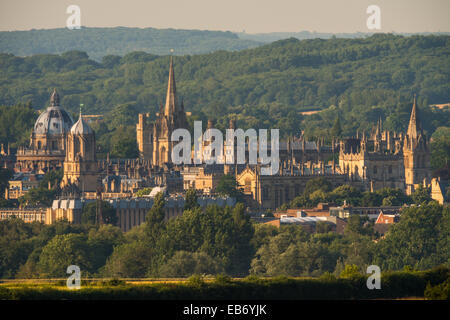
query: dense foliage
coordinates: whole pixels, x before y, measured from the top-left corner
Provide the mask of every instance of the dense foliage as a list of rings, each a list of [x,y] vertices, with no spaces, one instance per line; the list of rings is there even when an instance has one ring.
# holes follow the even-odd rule
[[[323,226],[317,228],[315,233],[306,232],[301,226],[290,225],[279,228],[268,225],[251,223],[241,204],[231,207],[210,206],[203,210],[197,206],[185,211],[183,215],[166,221],[163,214],[164,199],[158,196],[144,223],[126,233],[111,224],[98,225],[88,221],[80,226],[61,221],[50,226],[37,223],[27,223],[15,218],[0,221],[0,278],[64,277],[68,265],[75,264],[82,268],[84,276],[129,277],[185,277],[195,274],[224,274],[241,277],[250,274],[261,276],[320,276],[332,274],[336,277],[355,272],[364,273],[367,266],[374,264],[379,265],[383,271],[408,269],[423,270],[450,263],[450,210],[432,202],[426,203],[403,210],[400,222],[391,227],[385,236],[381,239],[364,216],[350,216],[344,234],[336,234]]]
[[[398,189],[386,188],[372,192],[367,191],[363,192],[354,186],[346,185],[341,185],[332,190],[330,181],[323,177],[318,178],[310,179],[307,183],[304,192],[296,197],[289,203],[283,204],[280,208],[284,210],[288,208],[294,208],[307,207],[311,208],[316,206],[320,203],[334,203],[338,205],[342,205],[346,204],[356,206],[364,206],[368,207],[373,206],[400,206],[404,204],[409,204],[413,203],[418,205],[424,202],[431,201],[430,190],[421,186],[410,196],[407,196],[402,190]]]

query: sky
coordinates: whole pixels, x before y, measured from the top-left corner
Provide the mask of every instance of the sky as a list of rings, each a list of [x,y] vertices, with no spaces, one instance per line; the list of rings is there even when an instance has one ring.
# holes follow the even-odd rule
[[[148,27],[162,28],[212,30],[255,33],[313,31],[334,33],[373,32],[367,28],[366,22],[369,16],[366,12],[368,5],[377,5],[380,9],[381,29],[376,32],[400,32],[404,33],[423,32],[450,32],[450,0],[274,0],[107,0],[0,0],[0,31],[61,28],[66,27],[66,21],[70,15],[65,11],[69,5],[78,5],[81,11],[81,27],[114,27],[119,26],[144,28]]]

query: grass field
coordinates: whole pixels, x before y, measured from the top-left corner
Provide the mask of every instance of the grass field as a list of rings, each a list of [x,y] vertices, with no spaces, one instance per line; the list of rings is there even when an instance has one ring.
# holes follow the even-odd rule
[[[250,277],[244,278],[232,278],[221,276],[214,278],[205,278],[198,276],[194,276],[188,279],[183,278],[171,279],[166,278],[154,279],[82,279],[80,290],[70,289],[66,286],[66,279],[28,279],[0,280],[0,299],[13,300],[57,300],[61,299],[90,300],[125,300],[129,299],[162,300],[226,300],[230,299],[239,300],[290,300],[331,299],[335,300],[358,299],[424,299],[426,287],[442,285],[450,278],[449,268],[442,268],[427,271],[399,272],[392,272],[381,275],[381,290],[369,290],[366,283],[367,277],[359,276],[345,279],[325,278],[289,278],[285,277],[267,278]]]

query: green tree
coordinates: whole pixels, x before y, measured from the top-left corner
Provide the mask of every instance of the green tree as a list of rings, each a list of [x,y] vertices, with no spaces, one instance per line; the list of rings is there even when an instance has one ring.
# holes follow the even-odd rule
[[[338,138],[341,137],[342,133],[342,130],[339,116],[337,116],[333,126],[331,130],[331,133],[332,137]]]
[[[96,270],[105,265],[107,258],[112,254],[114,247],[123,244],[125,240],[124,236],[121,230],[117,227],[110,225],[103,225],[98,228],[91,228],[88,234],[88,243],[91,248],[92,260],[93,269]]]
[[[147,237],[149,241],[150,245],[156,244],[159,238],[165,227],[164,218],[165,220],[165,202],[164,195],[161,191],[154,197],[154,202],[152,207],[149,211],[146,217],[146,225],[145,229]]]
[[[308,196],[312,194],[314,192],[318,190],[320,190],[324,192],[325,193],[331,191],[332,186],[330,181],[323,177],[319,177],[317,178],[309,179],[305,187],[304,194]]]
[[[140,197],[151,194],[152,188],[148,187],[147,188],[143,188],[138,190],[135,194],[135,196]]]
[[[374,264],[378,265],[384,270],[399,270],[406,266],[412,266],[414,269],[421,270],[435,266],[444,263],[448,263],[449,259],[448,241],[444,240],[448,235],[448,212],[441,206],[431,201],[430,203],[404,209],[402,213],[400,221],[392,226],[386,235],[386,237],[378,242],[374,251]]]
[[[184,210],[190,210],[199,207],[197,193],[195,189],[191,188],[190,189],[186,191],[185,198]]]
[[[430,195],[430,190],[427,188],[426,188],[421,185],[419,185],[419,189],[418,187],[411,196],[412,199],[414,203],[419,205],[420,204],[428,202],[432,200],[431,196]]]
[[[360,277],[362,276],[357,265],[345,265],[345,267],[343,271],[341,272],[340,277],[341,278],[351,278]]]
[[[207,254],[203,252],[195,252],[193,253],[185,251],[177,251],[160,269],[159,274],[163,277],[188,277],[195,274],[204,274],[213,275],[221,273],[224,271],[222,266],[218,264],[218,262]]]
[[[40,180],[39,187],[42,188],[48,188],[49,183],[51,185],[50,189],[58,189],[63,177],[63,169],[60,169],[56,170],[52,170],[46,173],[41,181]]]
[[[82,273],[89,273],[93,271],[92,266],[90,248],[87,242],[87,236],[80,234],[66,234],[64,235],[57,235],[48,243],[44,246],[40,255],[38,266],[42,276],[55,277],[66,277],[67,273],[66,272],[67,267],[71,265],[76,265],[80,267]]]
[[[234,197],[237,201],[241,201],[243,196],[243,195],[242,191],[234,177],[235,176],[229,175],[223,175],[219,180],[215,191],[219,194],[225,196]]]
[[[25,194],[18,199],[20,204],[23,206],[29,206],[34,207],[43,206],[47,207],[51,206],[57,192],[54,189],[50,190],[45,187],[39,187],[37,188],[32,188]]]
[[[11,178],[13,174],[14,173],[10,170],[5,168],[0,168],[0,197],[3,197],[5,190],[5,189],[9,187],[8,182]]]
[[[153,253],[151,247],[150,247],[142,242],[136,241],[138,242],[125,243],[114,248],[112,255],[108,258],[107,262],[102,271],[103,274],[110,277],[116,277],[137,278],[146,276],[147,271],[153,259]]]

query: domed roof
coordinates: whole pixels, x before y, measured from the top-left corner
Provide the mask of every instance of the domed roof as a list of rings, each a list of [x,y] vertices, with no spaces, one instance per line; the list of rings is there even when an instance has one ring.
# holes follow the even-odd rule
[[[59,96],[55,89],[52,94],[50,100],[51,102],[49,107],[44,112],[40,114],[34,126],[34,132],[37,134],[61,134],[69,131],[73,123],[71,116],[63,109],[59,105]]]
[[[82,116],[80,111],[80,116],[78,120],[72,127],[69,131],[73,134],[92,134],[93,132],[93,131],[86,121],[82,119]]]

